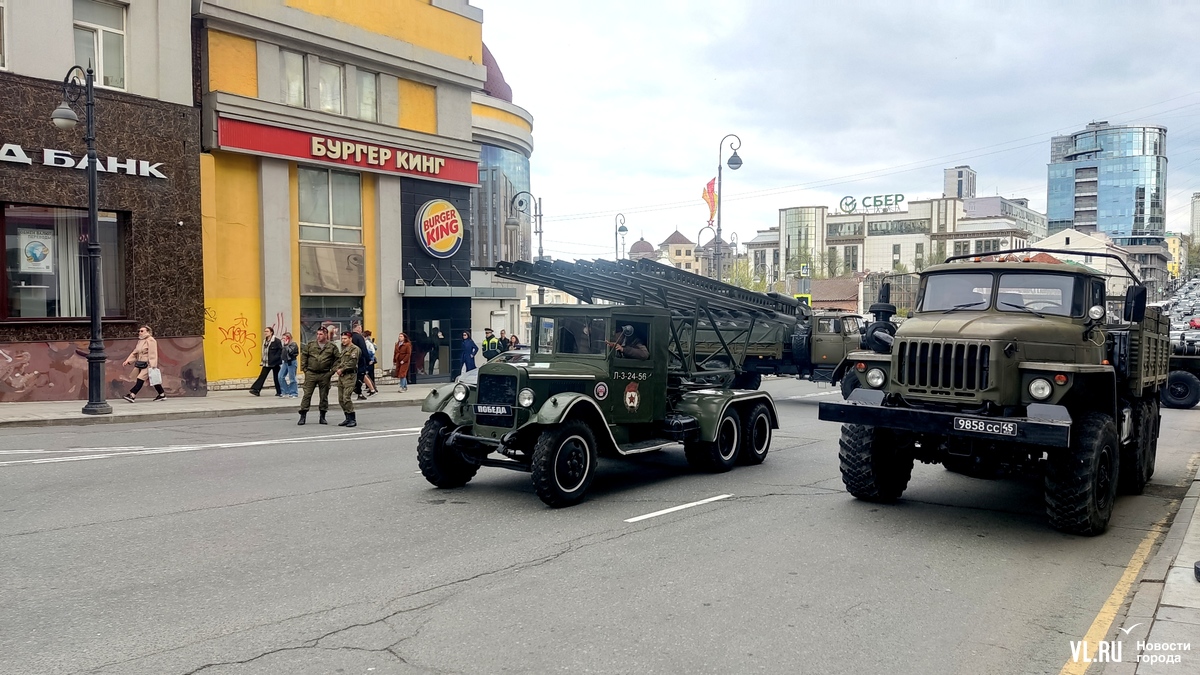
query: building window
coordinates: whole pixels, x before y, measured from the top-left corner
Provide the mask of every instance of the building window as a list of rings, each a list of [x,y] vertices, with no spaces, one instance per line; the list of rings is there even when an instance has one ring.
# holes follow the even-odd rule
[[[976,254],[984,253],[988,253],[1000,250],[999,239],[987,239],[983,240],[977,240],[975,243],[976,248],[975,250]]]
[[[302,167],[298,170],[300,240],[358,244],[362,243],[360,174]]]
[[[358,99],[358,118],[369,121],[377,121],[377,75],[371,72],[359,70],[356,75]]]
[[[363,298],[352,296],[300,296],[300,322],[302,344],[315,339],[317,329],[323,326],[327,326],[339,331],[351,330],[354,324],[363,322]],[[338,338],[337,334],[333,334],[330,339],[336,342]]]
[[[843,248],[843,253],[844,271],[848,273],[854,273],[859,271],[858,262],[858,246],[852,246],[848,245]]]
[[[965,255],[970,255],[970,241],[954,241],[954,256]]]
[[[1,226],[6,244],[5,302],[0,307],[4,318],[19,319],[88,317],[88,300],[86,292],[88,212],[84,209],[77,209],[4,204]],[[101,246],[101,299],[104,317],[118,318],[126,315],[124,236],[121,218],[116,213],[101,211],[98,220],[98,240]]]
[[[677,257],[682,256],[682,249],[677,248],[675,251],[675,254]]]
[[[6,36],[5,32],[6,28],[6,13],[5,0],[0,0],[0,69],[6,69]]]
[[[299,53],[284,50],[280,50],[281,72],[281,89],[283,103],[291,106],[302,107],[306,106],[305,65],[305,57]]]
[[[688,270],[692,269],[692,263],[690,262],[686,262],[684,268]]]
[[[686,249],[684,255],[687,256],[692,256],[692,250],[690,249]]]
[[[125,8],[120,6],[94,0],[74,0],[73,8],[74,22],[75,62],[85,68],[91,65],[95,72],[97,84],[108,88],[122,89],[126,88],[125,65]]]
[[[337,114],[343,114],[343,70],[340,65],[324,61],[319,64],[318,80],[319,100],[319,109],[326,112]]]

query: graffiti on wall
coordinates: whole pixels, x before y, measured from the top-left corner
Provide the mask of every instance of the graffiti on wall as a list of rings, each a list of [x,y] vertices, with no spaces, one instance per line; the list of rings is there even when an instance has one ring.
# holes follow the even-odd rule
[[[227,346],[233,354],[245,360],[247,366],[251,365],[261,358],[261,352],[258,345],[258,335],[249,330],[249,321],[244,315],[239,314],[228,327],[217,326],[222,335],[221,344]]]
[[[75,400],[87,400],[88,341],[55,341],[30,343],[0,343],[0,402]],[[207,387],[202,338],[190,338],[158,338],[159,362],[165,391],[171,396],[205,396]],[[121,363],[136,345],[137,339],[105,341],[105,350],[108,358],[105,364],[106,399],[118,398],[130,389],[137,372]]]

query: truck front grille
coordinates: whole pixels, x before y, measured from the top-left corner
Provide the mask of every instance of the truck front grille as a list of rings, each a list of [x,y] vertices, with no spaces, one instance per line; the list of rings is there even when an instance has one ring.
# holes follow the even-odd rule
[[[916,393],[957,394],[969,394],[987,389],[989,385],[991,346],[974,341],[940,340],[897,340],[895,346],[896,360],[895,381]]]
[[[517,383],[516,377],[511,376],[479,374],[478,385],[477,403],[484,405],[506,405],[515,410],[516,403]],[[476,415],[476,424],[487,426],[509,427],[513,425],[515,416],[480,415]]]

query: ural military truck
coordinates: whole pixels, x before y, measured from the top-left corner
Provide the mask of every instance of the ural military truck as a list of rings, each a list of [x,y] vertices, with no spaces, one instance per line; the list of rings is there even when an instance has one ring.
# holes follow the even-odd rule
[[[871,310],[877,317],[864,338],[872,350],[852,354],[861,385],[844,403],[820,402],[819,419],[843,423],[839,456],[842,479],[849,492],[861,500],[895,502],[908,486],[914,461],[964,466],[974,463],[1044,471],[1045,505],[1051,526],[1070,533],[1093,536],[1106,530],[1119,487],[1130,493],[1141,493],[1154,470],[1159,424],[1159,391],[1166,381],[1169,355],[1168,325],[1157,308],[1146,308],[1146,289],[1126,265],[1131,281],[1117,317],[1107,310],[1106,277],[1084,266],[1030,262],[1032,253],[1071,253],[1045,249],[1021,249],[992,253],[1000,262],[984,262],[971,256],[955,256],[921,273],[916,312],[898,328],[887,321],[896,309],[887,302],[887,286]]]
[[[1169,363],[1169,373],[1167,383],[1161,392],[1161,402],[1163,406],[1175,409],[1190,409],[1200,402],[1200,344],[1176,342],[1172,344],[1173,350]]]
[[[599,456],[624,457],[682,443],[688,463],[706,471],[725,472],[738,463],[757,464],[765,460],[778,419],[773,400],[767,392],[732,388],[734,380],[745,373],[744,363],[751,336],[794,324],[800,304],[790,299],[754,293],[649,261],[587,263],[500,263],[497,277],[564,290],[590,301],[602,298],[622,305],[537,305],[532,308],[533,331],[529,363],[487,363],[480,367],[476,387],[461,382],[437,388],[426,397],[422,409],[430,415],[418,439],[419,467],[428,481],[439,488],[463,487],[484,466],[529,472],[538,497],[554,508],[580,502],[592,481]]]

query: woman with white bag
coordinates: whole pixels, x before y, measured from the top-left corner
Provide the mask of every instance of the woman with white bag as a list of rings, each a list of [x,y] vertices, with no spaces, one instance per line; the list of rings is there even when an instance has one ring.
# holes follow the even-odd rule
[[[132,403],[143,385],[147,382],[153,386],[157,393],[155,401],[164,400],[166,396],[161,383],[161,373],[158,367],[158,356],[157,343],[149,326],[140,326],[139,331],[139,340],[134,350],[122,364],[127,366],[132,364],[136,370],[136,382],[132,389],[123,398]]]

